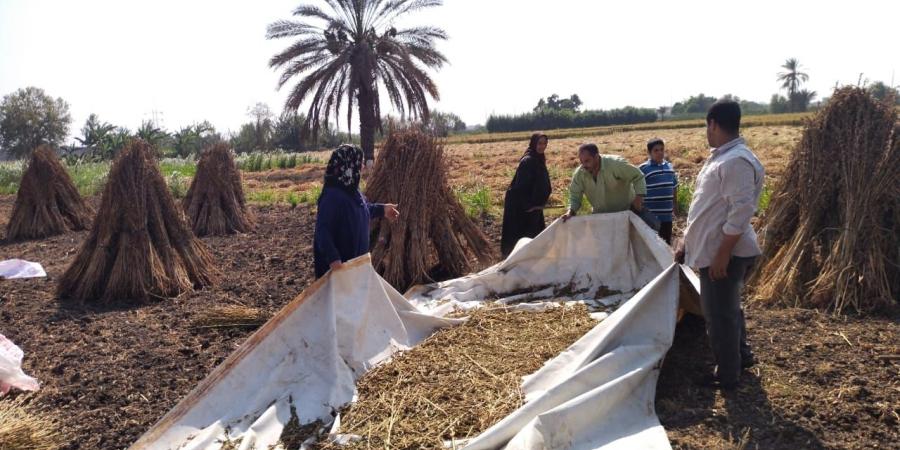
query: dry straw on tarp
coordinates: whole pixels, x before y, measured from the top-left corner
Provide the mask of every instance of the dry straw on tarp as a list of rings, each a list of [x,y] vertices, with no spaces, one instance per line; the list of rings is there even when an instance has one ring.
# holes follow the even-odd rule
[[[37,148],[33,153],[27,169],[23,174],[17,196],[6,232],[6,240],[11,241],[41,238],[64,233],[69,230],[83,230],[89,227],[92,210],[85,204],[67,171],[60,162],[52,148],[46,145]]]
[[[36,411],[29,407],[22,396],[15,400],[0,400],[0,450],[41,450],[62,448],[66,440],[59,430],[59,424],[42,412]]]
[[[241,175],[235,163],[234,156],[226,143],[217,143],[207,149],[202,155],[198,163],[196,174],[183,201],[183,206],[196,236],[219,235],[250,232],[253,228],[253,219],[247,208],[242,185]]]
[[[372,251],[372,262],[377,272],[396,288],[403,290],[414,284],[432,281],[429,274],[437,271],[450,278],[460,276],[470,272],[475,261],[482,265],[490,264],[494,256],[487,238],[483,233],[468,217],[448,184],[447,167],[442,146],[430,135],[415,127],[391,129],[377,157],[373,173],[369,179],[366,194],[370,201],[400,204],[401,216],[397,222],[377,221],[373,233],[376,237]]]
[[[152,147],[142,140],[133,140],[127,144],[113,163],[92,230],[69,267],[59,280],[57,291],[59,297],[82,302],[98,302],[107,303],[125,300],[147,301],[157,298],[175,297],[196,287],[210,285],[216,277],[210,254],[204,244],[194,236],[171,195],[157,164]]]
[[[896,305],[900,292],[900,173],[897,166],[900,159],[900,137],[896,128],[897,112],[893,106],[878,101],[859,88],[845,88],[837,91],[823,110],[808,124],[771,202],[764,233],[764,262],[757,276],[756,297],[767,302],[776,302],[793,306],[810,306],[829,309],[839,313],[848,310],[864,312]]]
[[[574,307],[559,307],[540,312],[518,312],[503,308],[488,308],[475,311],[465,324],[439,331],[417,346],[365,374],[358,383],[359,400],[342,411],[340,433],[360,435],[363,439],[354,443],[349,448],[442,448],[443,442],[475,436],[508,415],[523,404],[522,377],[536,371],[548,360],[556,356],[597,324],[582,304]],[[346,448],[327,443],[319,445],[325,448]]]

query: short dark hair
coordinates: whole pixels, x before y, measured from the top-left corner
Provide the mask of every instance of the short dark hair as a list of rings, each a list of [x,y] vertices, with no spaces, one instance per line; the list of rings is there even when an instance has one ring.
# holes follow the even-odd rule
[[[738,133],[740,128],[741,114],[741,110],[740,106],[736,101],[730,100],[718,100],[710,108],[707,114],[706,121],[708,125],[711,121],[715,121],[717,125],[727,132],[734,134]]]
[[[599,154],[599,149],[596,144],[590,143],[586,143],[588,144],[582,144],[579,148],[579,153],[584,152],[586,152],[593,156],[598,156]]]
[[[661,145],[665,146],[665,142],[660,138],[652,138],[654,139],[650,139],[647,143],[647,147],[648,153],[652,151],[653,148],[657,145]]]

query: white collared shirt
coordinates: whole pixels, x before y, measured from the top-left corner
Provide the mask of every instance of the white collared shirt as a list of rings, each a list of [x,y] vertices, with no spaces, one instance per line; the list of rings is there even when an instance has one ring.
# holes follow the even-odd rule
[[[750,221],[757,209],[764,182],[765,171],[760,161],[747,146],[744,138],[738,138],[710,151],[709,157],[698,175],[689,211],[684,239],[686,265],[695,268],[705,268],[711,265],[725,234],[732,235],[741,235],[732,252],[732,256],[751,257],[762,253]]]

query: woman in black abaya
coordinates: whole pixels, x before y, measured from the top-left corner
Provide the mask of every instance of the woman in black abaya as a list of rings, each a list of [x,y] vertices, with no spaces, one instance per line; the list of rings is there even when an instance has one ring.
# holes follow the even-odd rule
[[[536,133],[531,136],[528,148],[520,161],[514,177],[505,195],[501,245],[501,249],[504,259],[512,251],[516,243],[523,237],[535,238],[545,227],[543,209],[547,202],[552,189],[546,163],[545,151],[548,143],[547,135]]]

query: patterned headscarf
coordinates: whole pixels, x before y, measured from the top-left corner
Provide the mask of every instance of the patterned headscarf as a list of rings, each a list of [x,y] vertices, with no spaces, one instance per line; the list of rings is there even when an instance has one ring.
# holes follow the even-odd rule
[[[326,168],[325,179],[326,185],[338,185],[345,189],[353,191],[357,190],[359,186],[364,157],[363,152],[359,147],[347,144],[343,144],[332,153]]]

